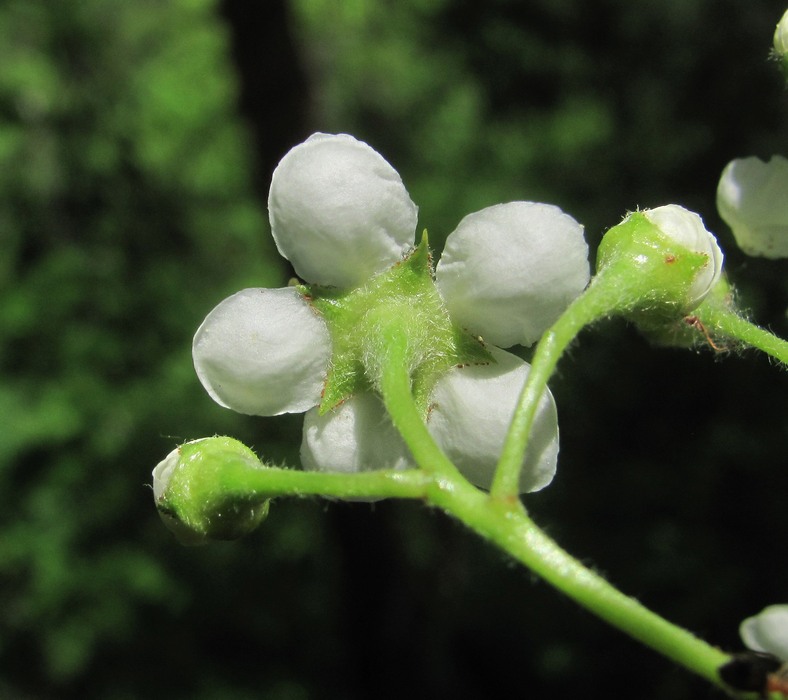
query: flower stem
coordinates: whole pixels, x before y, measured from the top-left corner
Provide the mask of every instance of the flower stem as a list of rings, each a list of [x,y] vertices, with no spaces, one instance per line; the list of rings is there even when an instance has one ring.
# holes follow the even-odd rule
[[[730,658],[727,654],[710,646],[687,631],[669,622],[619,591],[601,577],[578,562],[541,531],[527,515],[518,499],[504,500],[486,494],[469,483],[439,449],[429,433],[411,395],[407,361],[408,357],[407,336],[394,330],[387,338],[387,356],[382,368],[382,391],[387,408],[419,465],[432,476],[432,484],[425,492],[427,502],[454,516],[480,535],[497,545],[546,581],[584,607],[622,631],[717,685],[721,685],[717,669]],[[542,368],[535,398],[539,395],[561,352],[583,326],[607,312],[611,306],[609,296],[592,292],[586,296],[552,328],[540,363],[535,365]]]
[[[239,469],[229,472],[225,469],[222,486],[222,497],[230,501],[236,498],[251,501],[256,494],[260,500],[282,496],[310,496],[315,495],[340,498],[424,498],[430,481],[430,477],[420,470],[378,470],[348,474],[336,472],[303,471],[284,468],[269,467],[254,469]]]
[[[465,480],[454,465],[440,449],[429,432],[414,399],[411,384],[408,333],[395,322],[382,331],[386,347],[385,357],[380,367],[380,389],[384,403],[393,423],[404,439],[418,465],[428,474],[463,481]]]
[[[585,567],[561,548],[533,523],[517,500],[507,502],[488,497],[467,483],[455,483],[450,489],[430,490],[428,500],[456,517],[483,537],[495,543],[546,581],[578,603],[615,627],[693,672],[721,687],[718,668],[730,659],[729,655],[709,645],[682,628],[671,623],[619,591],[597,574]]]
[[[535,418],[540,399],[555,368],[564,350],[584,327],[620,306],[622,302],[617,290],[606,284],[607,275],[597,277],[581,296],[572,303],[554,325],[547,330],[538,344],[527,379],[522,391],[500,456],[491,490],[491,496],[504,500],[517,499],[519,477],[530,431]]]
[[[712,335],[721,335],[736,339],[750,346],[761,350],[784,364],[788,365],[788,341],[781,338],[741,317],[740,315],[730,308],[721,304],[703,304],[695,313],[706,329]]]

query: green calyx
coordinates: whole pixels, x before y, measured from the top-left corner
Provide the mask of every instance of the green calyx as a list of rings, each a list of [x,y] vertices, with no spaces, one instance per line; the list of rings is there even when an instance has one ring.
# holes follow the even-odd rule
[[[340,290],[316,285],[302,288],[304,295],[323,316],[331,333],[333,353],[319,411],[325,413],[360,391],[371,390],[379,391],[383,369],[387,360],[387,353],[392,337],[406,335],[408,340],[407,358],[413,395],[421,411],[426,412],[430,393],[436,381],[454,365],[495,362],[483,343],[453,323],[434,282],[432,261],[425,232],[419,245],[405,259],[370,279],[365,285],[349,290]]]
[[[245,489],[246,476],[250,470],[267,469],[253,452],[241,442],[229,437],[212,437],[187,442],[176,449],[159,465],[164,483],[163,492],[155,504],[165,522],[183,544],[198,544],[208,540],[233,540],[248,534],[267,517],[269,500]]]
[[[667,347],[678,347],[689,348],[707,346],[717,352],[729,349],[730,343],[726,338],[717,338],[717,328],[706,320],[710,313],[722,312],[737,314],[734,299],[734,293],[724,273],[700,305],[690,313],[680,318],[673,319],[667,323],[661,322],[651,323],[646,319],[639,323],[640,329],[652,343]]]
[[[647,326],[657,326],[682,318],[693,308],[692,289],[698,275],[709,263],[708,256],[691,250],[668,237],[641,212],[634,212],[618,225],[608,230],[598,247],[597,274],[592,283],[603,288],[611,309],[623,314],[635,322]]]

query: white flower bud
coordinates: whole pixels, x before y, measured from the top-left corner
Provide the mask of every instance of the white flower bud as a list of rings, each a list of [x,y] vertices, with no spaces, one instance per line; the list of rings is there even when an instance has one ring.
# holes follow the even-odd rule
[[[365,392],[354,396],[324,415],[320,415],[316,406],[305,414],[301,451],[302,466],[308,470],[327,471],[351,473],[380,469],[406,469],[414,466],[414,461],[402,438],[393,425],[380,399],[372,392]]]
[[[746,646],[755,651],[770,653],[784,661],[788,661],[788,604],[768,606],[757,615],[744,620],[740,627],[740,634]]]
[[[767,163],[754,156],[731,161],[722,172],[717,191],[717,207],[720,215],[730,227],[740,248],[749,255],[776,258],[788,257],[788,159],[775,154]]]
[[[496,362],[486,365],[472,365],[454,368],[438,382],[431,396],[431,408],[428,418],[428,427],[438,444],[469,481],[483,488],[490,488],[495,468],[522,389],[531,367],[515,355],[494,347],[488,347]],[[556,406],[548,389],[540,401],[524,459],[519,486],[520,493],[537,491],[548,485],[555,475],[559,445]]]
[[[589,280],[588,248],[584,239],[582,226],[556,206],[531,202],[513,202],[493,206],[466,216],[448,238],[436,271],[437,285],[454,320],[472,332],[499,346],[508,347],[517,344],[532,345],[585,288]]]
[[[226,299],[210,312],[196,333],[193,342],[193,360],[198,377],[209,394],[217,403],[240,413],[269,416],[290,412],[302,412],[318,403],[327,372],[331,351],[330,335],[324,321],[294,287],[274,289],[256,288],[243,290]]]
[[[723,255],[713,234],[707,231],[700,216],[678,205],[671,204],[644,211],[643,215],[667,237],[691,251],[704,255],[708,258],[708,262],[695,277],[688,292],[687,309],[696,308],[718,281],[721,275]]]
[[[268,202],[272,233],[279,252],[292,263],[297,274],[310,283],[343,287],[357,286],[374,274],[397,262],[413,244],[418,210],[410,198],[397,172],[380,154],[366,144],[348,135],[315,134],[286,154],[274,171]]]

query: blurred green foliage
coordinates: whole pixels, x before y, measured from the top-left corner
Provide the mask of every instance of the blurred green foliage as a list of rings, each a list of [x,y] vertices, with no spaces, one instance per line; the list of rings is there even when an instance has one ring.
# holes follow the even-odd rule
[[[627,210],[675,201],[700,212],[726,248],[729,269],[754,317],[786,336],[787,279],[781,263],[744,259],[714,212],[714,190],[721,167],[734,156],[785,151],[788,101],[776,69],[766,59],[774,25],[785,8],[774,0],[536,1],[374,0],[265,0],[244,22],[238,1],[7,0],[0,9],[0,698],[394,698],[407,691],[440,697],[488,697],[493,686],[538,697],[607,697],[611,688],[632,688],[642,698],[708,697],[707,688],[580,612],[459,528],[416,504],[275,503],[261,532],[240,543],[184,550],[157,521],[148,486],[151,469],[178,441],[215,433],[233,434],[272,460],[298,461],[299,417],[262,420],[237,416],[212,404],[193,375],[189,338],[211,306],[242,286],[281,286],[288,275],[268,236],[263,192],[253,186],[269,165],[261,154],[282,153],[313,130],[350,132],[369,141],[398,168],[438,246],[464,214],[510,198],[558,203],[586,225],[592,243]],[[735,647],[738,621],[768,603],[785,601],[788,573],[774,548],[784,527],[784,464],[786,375],[751,353],[736,359],[651,348],[632,330],[615,323],[584,336],[554,384],[563,425],[561,467],[555,484],[527,504],[569,550],[599,565],[626,591],[718,644]],[[276,72],[280,87],[308,78],[298,115],[282,109],[279,91],[259,97],[261,110],[241,116],[241,75]],[[257,37],[295,40],[301,63],[280,70],[281,45]],[[256,48],[236,70],[232,48],[244,42]]]

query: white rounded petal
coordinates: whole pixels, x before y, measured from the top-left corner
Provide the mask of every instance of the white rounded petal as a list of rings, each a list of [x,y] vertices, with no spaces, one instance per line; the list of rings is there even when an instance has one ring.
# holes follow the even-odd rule
[[[193,360],[198,377],[209,394],[217,403],[240,413],[266,416],[305,411],[319,402],[331,353],[331,342],[329,332],[324,321],[294,287],[275,289],[254,288],[243,290],[226,299],[210,312],[196,333],[193,342]]]
[[[740,627],[740,634],[746,646],[754,651],[767,652],[772,654],[784,661],[788,661],[788,605],[774,605],[766,608],[757,615],[744,620]]]
[[[436,271],[438,287],[454,320],[472,332],[499,346],[508,347],[518,343],[528,346],[536,341],[589,283],[588,247],[584,239],[582,226],[556,206],[531,202],[513,202],[493,206],[466,216],[448,238]]]
[[[756,157],[737,159],[730,162],[723,171],[717,190],[717,206],[719,214],[731,229],[740,248],[749,255],[776,258],[788,257],[788,159],[775,154],[767,163]]]
[[[438,444],[470,482],[483,488],[491,487],[494,470],[520,394],[530,370],[529,364],[510,353],[491,346],[490,350],[497,363],[493,364],[456,367],[438,381],[431,397],[431,408],[428,418],[428,427]],[[523,464],[519,487],[521,493],[537,491],[548,485],[555,475],[559,445],[556,405],[548,389],[540,402]]]
[[[154,501],[158,501],[164,493],[169,485],[174,471],[178,465],[180,457],[180,447],[177,447],[168,454],[152,471],[152,485]]]
[[[291,262],[297,274],[310,283],[347,287],[357,286],[374,274],[397,262],[413,244],[418,210],[410,198],[397,172],[383,157],[368,145],[348,135],[315,134],[303,143],[296,146],[284,156],[273,174],[268,203],[272,233],[279,252]]]
[[[301,451],[302,466],[308,470],[340,472],[349,473],[382,469],[406,469],[414,466],[413,458],[400,435],[394,427],[380,399],[372,392],[365,392],[352,397],[333,410],[321,416],[316,406],[305,414]]]
[[[724,256],[714,235],[707,231],[700,216],[678,205],[671,204],[644,211],[644,216],[664,234],[677,243],[695,252],[705,255],[709,260],[708,264],[697,274],[689,291],[688,308],[694,308],[701,302],[720,278]]]

